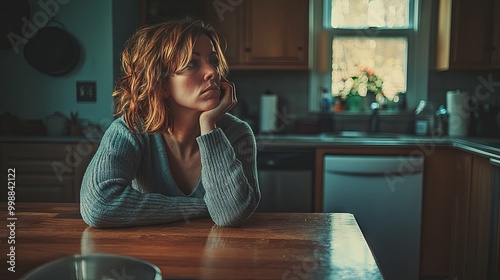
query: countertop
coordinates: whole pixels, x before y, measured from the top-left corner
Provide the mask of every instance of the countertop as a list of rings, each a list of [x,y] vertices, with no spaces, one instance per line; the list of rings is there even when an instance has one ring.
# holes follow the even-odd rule
[[[432,136],[419,136],[404,134],[380,133],[369,134],[362,136],[353,136],[348,133],[346,135],[340,134],[308,135],[295,135],[291,134],[287,135],[272,134],[266,135],[257,135],[256,137],[259,150],[265,150],[271,148],[289,147],[296,148],[323,148],[345,146],[358,147],[356,146],[369,147],[428,147],[451,147],[488,157],[500,159],[500,138],[481,138],[467,137],[461,138],[442,136],[444,137]]]
[[[3,203],[0,212],[10,231],[0,231],[2,243],[9,238],[15,240],[15,248],[10,250],[14,252],[15,272],[10,272],[6,269],[12,264],[6,263],[7,246],[2,246],[3,250],[1,260],[4,264],[0,273],[0,279],[17,279],[28,272],[49,262],[76,254],[104,253],[125,255],[147,261],[156,265],[161,271],[164,279],[364,279],[383,279],[376,262],[353,215],[344,213],[254,213],[241,227],[235,228],[218,227],[208,218],[189,220],[168,224],[125,228],[99,229],[88,227],[82,220],[79,213],[79,204],[35,203],[17,203],[11,214]]]
[[[83,142],[99,142],[102,136],[103,135],[92,135],[86,136],[82,135],[76,136],[64,135],[60,136],[38,135],[0,135],[0,143],[4,142],[5,143],[67,143],[71,144],[72,143],[77,144]]]
[[[394,147],[416,147],[424,145],[438,147],[452,147],[485,156],[500,159],[500,138],[483,138],[467,137],[461,138],[442,136],[444,137],[432,136],[419,136],[404,134],[382,133],[373,133],[360,136],[350,134],[348,131],[346,134],[340,133],[324,134],[318,135],[278,134],[256,135],[256,138],[259,150],[264,150],[267,148],[287,147],[298,148],[313,148],[326,147],[349,146],[372,146],[377,147],[381,146]],[[0,136],[0,142],[11,143],[71,143],[75,144],[92,142],[91,143],[99,142],[99,135],[94,134],[87,136],[10,136],[4,135]]]

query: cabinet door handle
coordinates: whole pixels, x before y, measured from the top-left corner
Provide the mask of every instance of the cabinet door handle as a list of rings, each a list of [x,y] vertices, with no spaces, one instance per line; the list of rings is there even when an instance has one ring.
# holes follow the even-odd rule
[[[302,46],[298,46],[297,49],[299,51],[303,51],[303,47]]]
[[[246,52],[251,52],[251,48],[249,47],[247,47],[243,50]]]

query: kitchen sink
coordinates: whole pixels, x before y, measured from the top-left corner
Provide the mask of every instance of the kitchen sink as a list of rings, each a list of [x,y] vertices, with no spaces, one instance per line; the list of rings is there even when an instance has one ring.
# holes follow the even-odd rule
[[[262,143],[271,142],[274,140],[286,141],[299,142],[321,142],[344,141],[354,141],[358,143],[365,141],[394,141],[403,140],[413,136],[406,134],[379,132],[353,131],[337,131],[335,132],[327,132],[319,134],[311,135],[299,135],[295,134],[281,135],[258,135],[259,141]]]
[[[356,131],[341,131],[337,132],[333,132],[321,133],[320,136],[322,138],[401,138],[403,134],[393,133],[376,132]]]

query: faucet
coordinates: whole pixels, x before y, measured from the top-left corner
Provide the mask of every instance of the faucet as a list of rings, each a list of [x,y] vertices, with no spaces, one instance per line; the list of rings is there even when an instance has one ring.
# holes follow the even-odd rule
[[[374,103],[371,103],[370,107],[372,111],[368,121],[368,132],[371,133],[378,132],[379,127],[379,115],[378,113],[380,105],[376,102],[372,102]]]

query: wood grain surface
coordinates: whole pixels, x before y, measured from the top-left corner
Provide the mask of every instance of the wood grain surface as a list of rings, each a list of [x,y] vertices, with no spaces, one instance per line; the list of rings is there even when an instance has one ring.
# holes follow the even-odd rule
[[[18,279],[30,271],[51,261],[77,254],[106,253],[123,255],[138,258],[154,264],[161,270],[164,279],[351,279],[384,279],[353,215],[342,213],[329,214],[325,213],[255,213],[239,228],[225,228],[216,226],[209,218],[190,220],[161,225],[110,229],[98,229],[87,226],[80,217],[78,204],[57,204],[27,203],[16,205],[15,216],[8,216],[6,203],[2,203],[1,216],[5,224],[9,224],[8,218],[15,217],[15,272],[8,271],[5,265],[9,252],[7,240],[14,233],[10,230],[2,229],[0,237],[2,246],[0,279]]]

